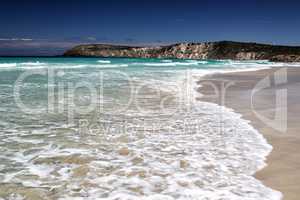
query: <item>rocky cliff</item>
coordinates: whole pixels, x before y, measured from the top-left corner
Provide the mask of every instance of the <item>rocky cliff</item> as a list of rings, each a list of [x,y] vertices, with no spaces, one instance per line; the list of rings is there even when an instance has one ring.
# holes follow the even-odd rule
[[[190,43],[181,43],[172,45],[155,47],[140,47],[126,46],[102,44],[80,45],[73,48],[65,52],[63,56],[80,56],[103,57],[119,57],[142,58],[168,58],[191,59],[222,59],[245,60],[268,60],[282,62],[300,62],[300,47],[267,45],[266,44],[248,43],[222,41],[220,42]]]

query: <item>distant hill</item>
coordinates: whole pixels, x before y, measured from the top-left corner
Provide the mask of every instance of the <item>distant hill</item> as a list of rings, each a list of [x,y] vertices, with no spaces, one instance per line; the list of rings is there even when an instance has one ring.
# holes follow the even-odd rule
[[[281,46],[253,43],[249,43],[226,41],[222,41],[218,42],[188,43],[180,43],[166,46],[148,47],[140,47],[116,45],[102,44],[79,45],[65,52],[63,56],[70,56],[74,57],[77,56],[100,57],[117,57],[140,58],[167,58],[190,59],[222,59],[245,60],[266,60],[282,62],[300,62],[300,47],[290,46]]]

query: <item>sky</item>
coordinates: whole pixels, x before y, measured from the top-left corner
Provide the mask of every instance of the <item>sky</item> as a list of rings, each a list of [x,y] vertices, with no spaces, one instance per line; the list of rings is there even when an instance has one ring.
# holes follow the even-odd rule
[[[104,43],[138,45],[161,45],[180,42],[195,42],[229,40],[236,41],[255,42],[286,45],[300,45],[300,1],[254,0],[250,1],[244,0],[207,0],[203,1],[199,0],[145,0],[113,0],[107,1],[101,0],[79,0],[75,1],[59,0],[44,1],[36,0],[21,1],[11,0],[1,2],[0,11],[0,55],[60,55],[67,49],[79,44],[96,43]]]

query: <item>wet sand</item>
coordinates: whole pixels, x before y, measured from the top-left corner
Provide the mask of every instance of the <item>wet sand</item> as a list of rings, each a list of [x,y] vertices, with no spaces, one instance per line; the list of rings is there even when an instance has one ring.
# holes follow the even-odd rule
[[[300,196],[300,68],[290,67],[288,68],[280,68],[265,69],[257,71],[229,73],[209,75],[202,78],[199,82],[202,86],[199,91],[203,96],[199,99],[206,101],[213,102],[233,109],[237,112],[243,115],[244,119],[250,120],[251,124],[261,133],[273,147],[273,152],[267,157],[267,167],[256,173],[256,177],[268,186],[283,193],[283,200],[299,200]],[[276,126],[285,124],[284,120],[274,121],[271,123],[266,123],[266,120],[261,120],[261,116],[268,118],[271,120],[275,117],[276,99],[276,94],[281,88],[283,93],[277,95],[283,95],[279,99],[284,100],[284,92],[287,91],[287,129],[276,130]],[[251,94],[254,88],[257,87],[257,83],[269,76],[270,79],[265,79],[264,84],[269,83],[272,85],[254,94],[253,99],[253,106],[251,106]],[[225,95],[220,94],[221,88],[230,82],[235,84],[228,87],[223,94]],[[278,110],[284,115],[284,105]],[[274,72],[277,72],[278,76],[274,79]],[[215,91],[219,91],[219,95],[215,95]],[[214,85],[215,89],[210,85]],[[285,77],[288,77],[286,82]],[[287,75],[285,76],[285,70]]]

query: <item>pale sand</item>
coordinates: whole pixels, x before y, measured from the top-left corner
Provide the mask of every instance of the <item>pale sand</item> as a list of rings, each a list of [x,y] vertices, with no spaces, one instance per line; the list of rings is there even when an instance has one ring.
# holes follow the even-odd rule
[[[207,95],[213,93],[212,87],[207,86],[204,80],[208,80],[217,85],[224,81],[232,81],[236,84],[228,88],[225,94],[225,106],[233,109],[237,112],[242,114],[244,119],[250,120],[252,125],[261,133],[274,148],[272,152],[267,159],[267,167],[257,173],[255,176],[268,186],[283,193],[285,200],[300,200],[300,68],[287,68],[287,73],[288,83],[280,86],[274,86],[274,71],[280,70],[277,68],[247,72],[242,72],[221,74],[217,74],[204,77],[201,82],[204,86],[198,90],[205,96],[200,99],[221,104],[221,99],[216,97],[208,97]],[[257,82],[270,75],[272,85],[270,88],[263,90],[255,95],[254,100],[254,109],[268,118],[274,117],[275,99],[275,90],[280,88],[282,89],[287,88],[287,120],[287,131],[282,133],[275,130],[260,120],[255,114],[251,108],[251,92]]]

